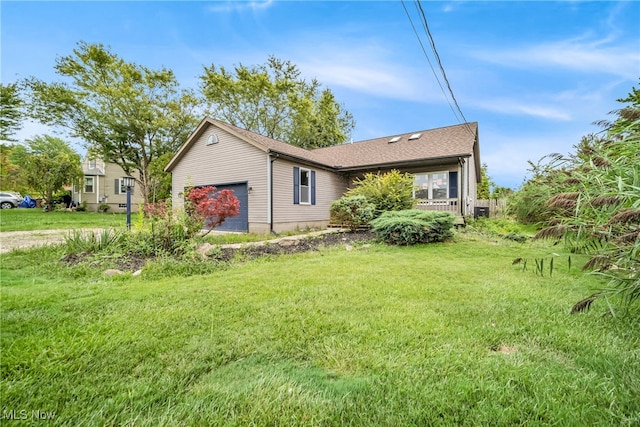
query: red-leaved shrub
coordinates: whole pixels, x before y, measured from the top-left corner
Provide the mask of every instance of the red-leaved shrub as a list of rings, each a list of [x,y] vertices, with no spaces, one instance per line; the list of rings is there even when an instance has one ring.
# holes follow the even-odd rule
[[[220,190],[219,192],[215,186],[207,186],[203,187],[192,188],[188,191],[187,198],[188,202],[186,208],[189,214],[202,221],[208,229],[207,233],[224,222],[227,218],[235,216],[239,214],[240,202],[232,190]]]

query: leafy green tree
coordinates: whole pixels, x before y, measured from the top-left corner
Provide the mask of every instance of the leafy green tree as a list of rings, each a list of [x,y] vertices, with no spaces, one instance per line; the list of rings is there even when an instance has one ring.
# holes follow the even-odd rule
[[[512,188],[501,186],[494,186],[493,188],[492,186],[491,197],[493,199],[501,199],[508,198],[512,193],[513,195],[514,191]]]
[[[165,172],[164,169],[167,165],[173,156],[173,153],[166,153],[154,159],[149,166],[151,187],[150,198],[153,202],[170,199],[172,188],[172,177],[171,173]]]
[[[128,175],[139,176],[139,188],[145,202],[149,202],[152,186],[150,165],[163,154],[175,152],[186,139],[197,123],[194,111],[198,100],[191,91],[181,90],[172,71],[164,68],[156,71],[123,60],[102,45],[80,42],[72,54],[58,59],[55,67],[57,74],[71,81],[48,84],[31,77],[27,82],[27,86],[31,91],[30,111],[34,118],[44,123],[67,129],[72,137],[77,137],[85,141],[89,152],[106,161],[118,164]]]
[[[24,194],[28,194],[32,192],[32,187],[31,189],[19,173],[20,168],[10,161],[11,154],[17,145],[5,144],[0,144],[0,179],[1,189],[7,191],[15,191]]]
[[[23,102],[20,96],[20,91],[17,83],[5,85],[0,83],[0,140],[9,141],[17,141],[14,137],[15,133],[22,128],[22,114],[21,109]]]
[[[348,138],[355,125],[352,115],[339,104],[329,89],[321,89],[321,84],[315,79],[309,82],[300,77],[300,72],[294,64],[270,56],[264,65],[248,67],[240,64],[230,71],[223,67],[218,68],[214,65],[204,68],[204,73],[201,77],[201,89],[207,101],[210,115],[221,120],[242,128],[307,149],[330,146],[344,143]]]
[[[487,171],[488,167],[486,163],[483,163],[481,167],[481,181],[478,185],[477,190],[477,198],[481,200],[491,199],[491,188],[495,185],[492,180],[489,176]]]
[[[73,150],[66,142],[58,138],[46,135],[37,137],[26,141],[25,145],[17,145],[11,153],[10,160],[20,168],[19,173],[25,180],[29,186],[39,192],[46,202],[48,210],[53,210],[53,195],[58,191],[62,190],[65,185],[70,185],[73,181],[82,177],[82,173],[80,155]]]

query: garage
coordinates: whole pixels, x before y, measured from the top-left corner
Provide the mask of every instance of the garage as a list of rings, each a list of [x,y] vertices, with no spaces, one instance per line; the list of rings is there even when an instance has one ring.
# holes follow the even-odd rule
[[[240,210],[239,215],[227,219],[220,226],[216,227],[216,230],[223,231],[248,232],[248,186],[246,181],[241,183],[221,184],[210,184],[218,189],[216,191],[229,190],[233,190],[235,197],[239,198],[240,206]]]

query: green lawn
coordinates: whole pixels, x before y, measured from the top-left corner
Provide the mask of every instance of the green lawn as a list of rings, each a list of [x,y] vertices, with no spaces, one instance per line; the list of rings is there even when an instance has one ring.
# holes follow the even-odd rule
[[[551,278],[512,264],[513,258],[549,256],[552,250],[541,246],[458,234],[454,243],[405,247],[369,246],[350,251],[334,247],[312,253],[262,259],[226,266],[209,275],[152,279],[144,275],[107,278],[87,265],[68,267],[59,263],[61,251],[42,249],[1,255],[1,288],[2,410],[55,411],[55,425],[112,425],[165,426],[198,425],[364,426],[489,425],[630,426],[640,424],[640,327],[637,321],[602,315],[605,302],[596,302],[589,313],[569,315],[572,305],[603,283],[581,273],[576,255],[569,272],[566,255],[559,254]]]
[[[40,209],[32,209],[21,208],[17,209],[10,209],[0,210],[0,232],[9,231],[22,231],[56,229],[100,228],[117,228],[126,226],[126,214],[122,213],[109,213],[58,211],[48,212],[44,212]],[[136,214],[132,214],[132,221],[134,221]]]

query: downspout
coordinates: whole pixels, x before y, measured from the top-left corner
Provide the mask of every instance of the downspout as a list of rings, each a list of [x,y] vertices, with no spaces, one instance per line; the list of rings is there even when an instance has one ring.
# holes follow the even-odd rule
[[[459,156],[458,161],[460,168],[459,181],[460,183],[459,188],[460,188],[458,197],[460,202],[459,207],[460,214],[464,219],[464,204],[466,200],[464,196],[464,166],[465,162],[464,158],[460,157]]]
[[[269,221],[270,233],[275,235],[277,234],[273,228],[274,222],[273,216],[274,211],[273,204],[273,164],[278,157],[278,154],[273,155],[269,154],[269,190],[268,188],[269,194]]]

